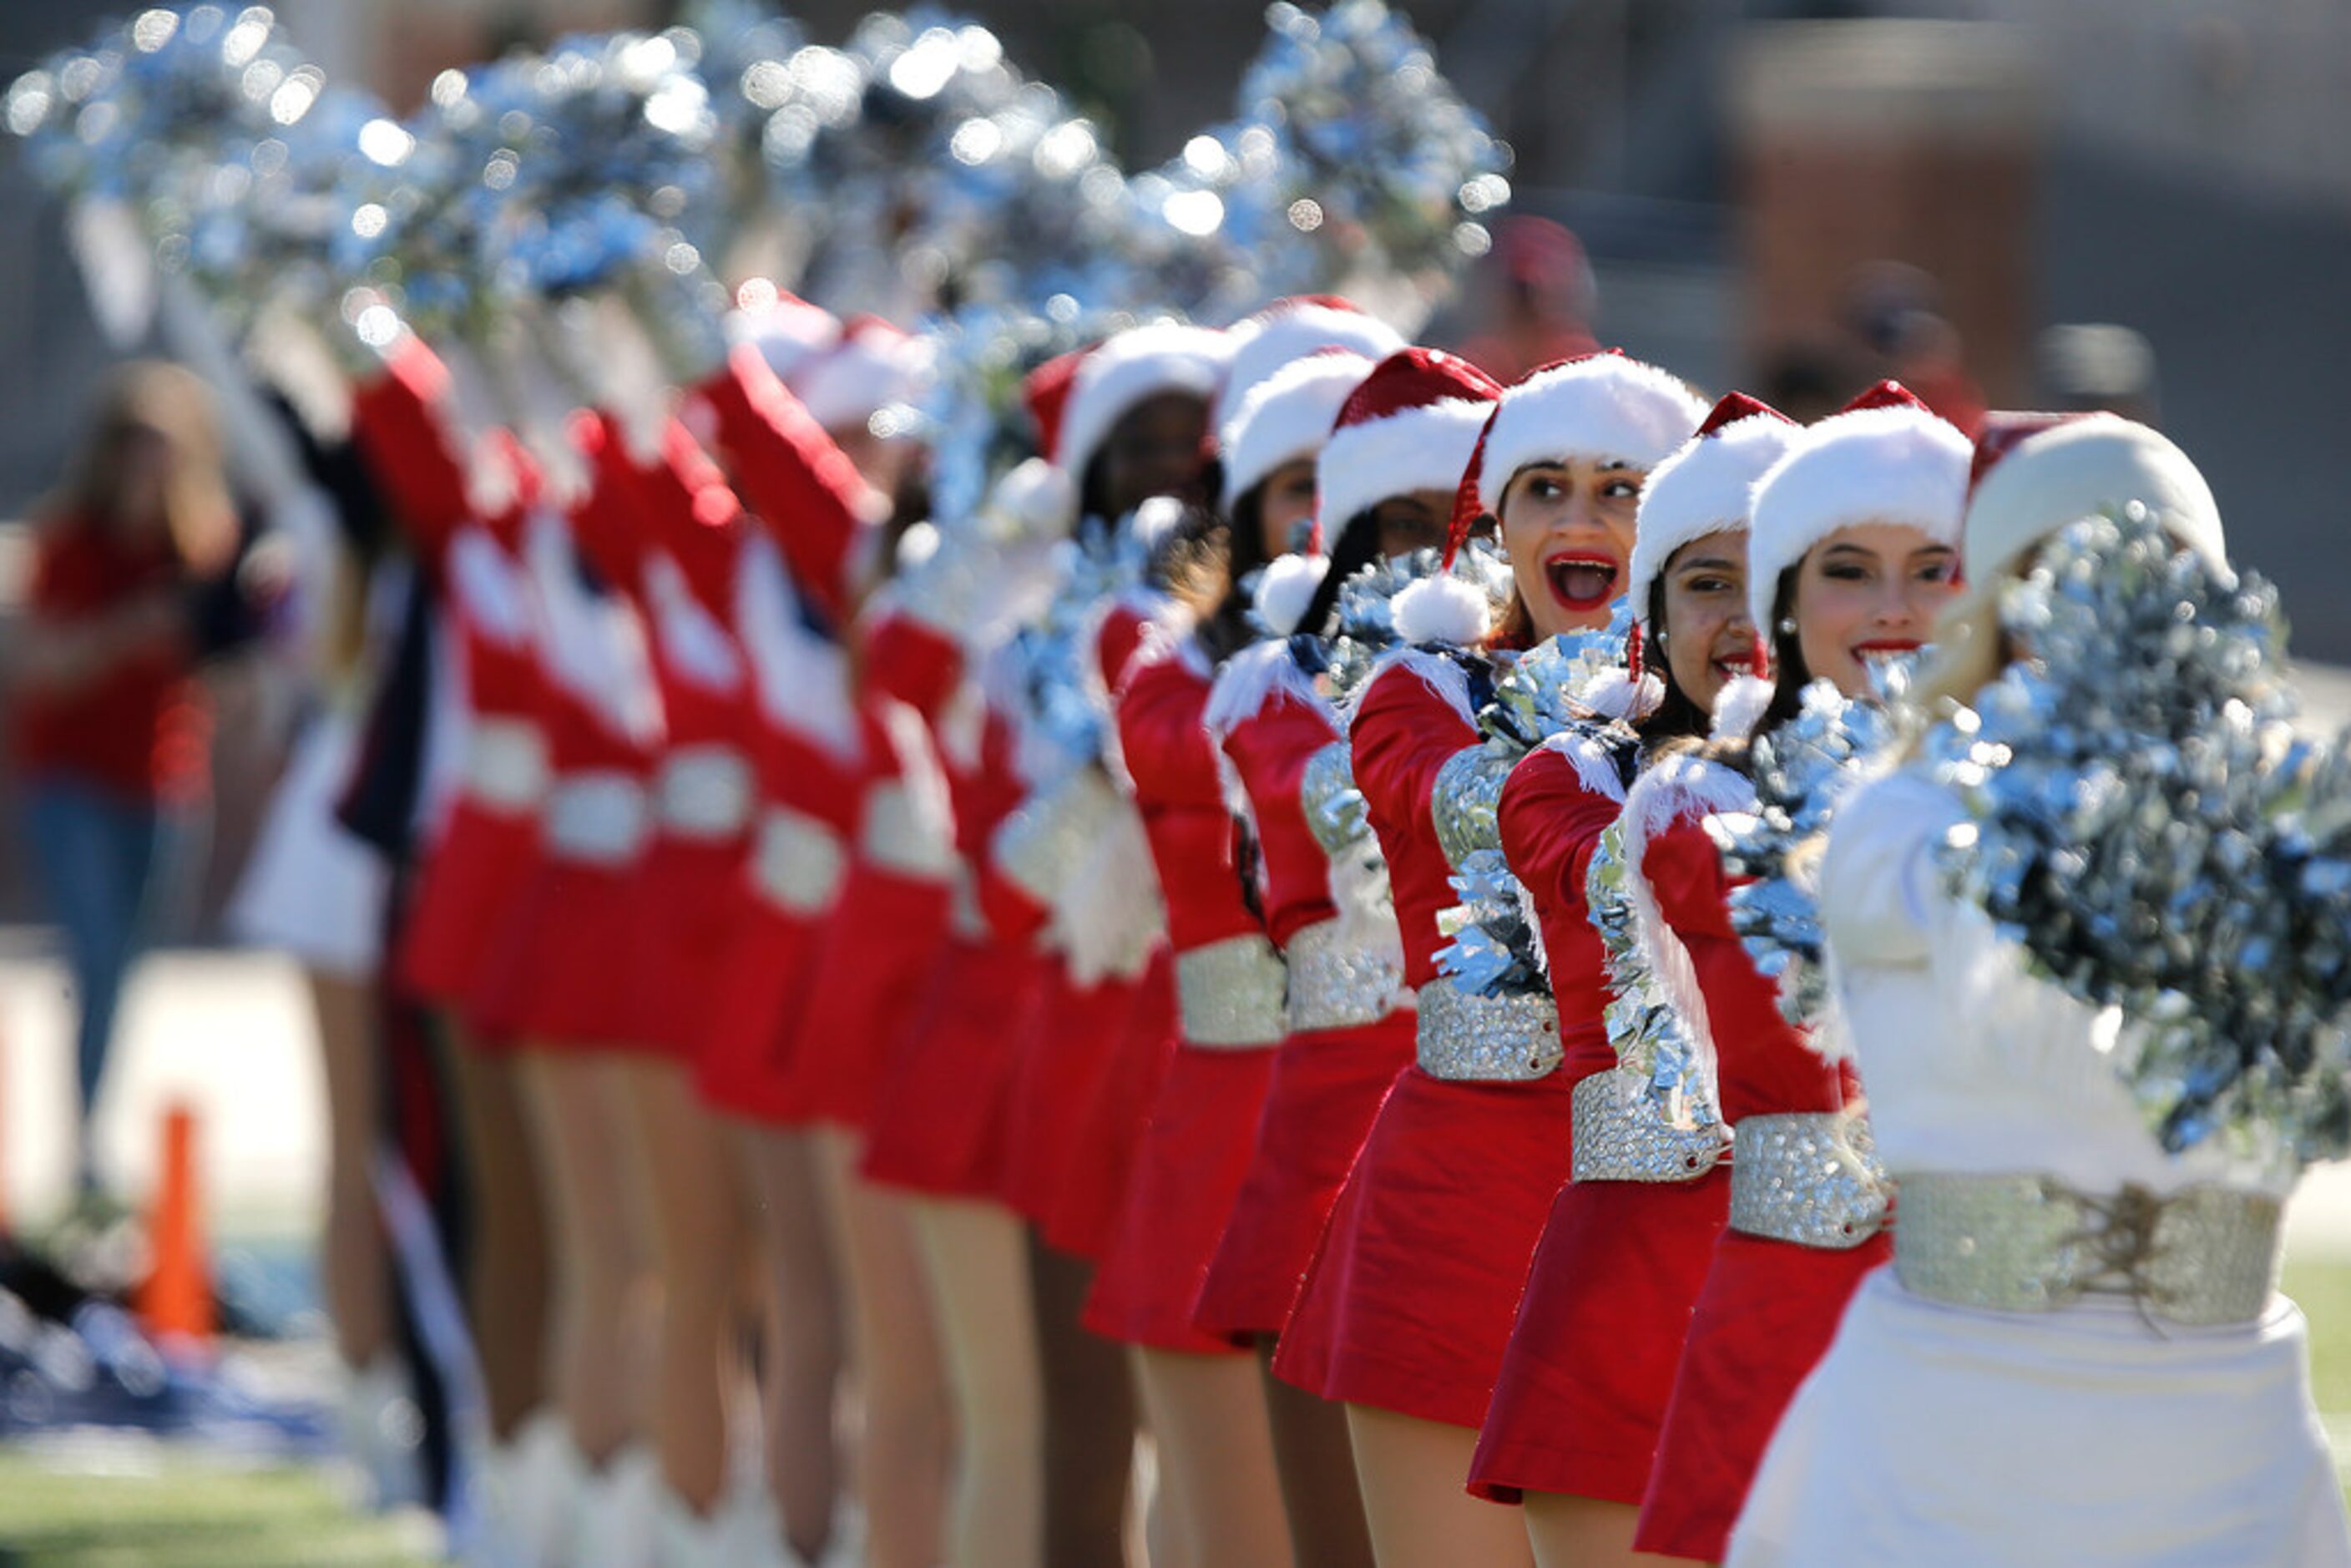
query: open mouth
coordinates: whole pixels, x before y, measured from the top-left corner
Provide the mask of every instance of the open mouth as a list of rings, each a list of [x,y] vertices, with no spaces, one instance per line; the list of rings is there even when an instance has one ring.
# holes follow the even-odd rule
[[[1882,640],[1855,645],[1853,652],[1857,660],[1867,667],[1878,667],[1892,664],[1917,653],[1924,645],[1918,640]]]
[[[1606,556],[1569,552],[1551,558],[1543,563],[1547,582],[1556,601],[1571,611],[1583,614],[1604,607],[1615,594],[1622,569],[1615,560]]]

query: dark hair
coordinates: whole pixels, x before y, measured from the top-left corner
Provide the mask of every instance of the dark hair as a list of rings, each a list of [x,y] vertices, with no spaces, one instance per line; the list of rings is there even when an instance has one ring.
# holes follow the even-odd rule
[[[1648,586],[1646,613],[1649,656],[1644,665],[1654,670],[1663,684],[1665,695],[1657,709],[1635,726],[1644,743],[1651,747],[1669,740],[1706,737],[1711,728],[1711,715],[1680,686],[1664,653],[1666,622],[1666,575],[1661,571]]]
[[[1263,565],[1261,543],[1238,533],[1225,518],[1207,509],[1191,508],[1155,551],[1149,569],[1153,580],[1196,615],[1196,634],[1213,661],[1219,663],[1251,641],[1254,633],[1249,619],[1249,597],[1240,587],[1245,577]]]
[[[1346,580],[1379,559],[1377,529],[1372,525],[1369,507],[1341,522],[1335,537],[1326,535],[1325,547],[1330,559],[1328,569],[1311,598],[1296,631],[1318,636],[1329,634],[1340,591]]]
[[[1800,562],[1782,570],[1775,586],[1769,638],[1773,658],[1774,684],[1773,695],[1753,733],[1769,734],[1802,712],[1803,689],[1813,680],[1792,618]]]

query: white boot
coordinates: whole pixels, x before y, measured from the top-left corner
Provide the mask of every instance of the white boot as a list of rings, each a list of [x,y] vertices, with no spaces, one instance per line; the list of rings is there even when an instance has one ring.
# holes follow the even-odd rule
[[[345,1455],[357,1472],[362,1499],[367,1507],[383,1511],[421,1506],[425,1499],[421,1455],[424,1422],[413,1395],[407,1373],[398,1358],[388,1351],[376,1355],[366,1366],[350,1371],[344,1391],[338,1424]]]
[[[591,1479],[582,1504],[576,1513],[577,1528],[568,1568],[653,1568],[658,1560],[656,1540],[657,1501],[663,1487],[658,1460],[649,1446],[632,1442],[615,1453]]]
[[[762,1492],[747,1493],[730,1489],[706,1514],[694,1510],[681,1495],[664,1484],[658,1505],[659,1568],[791,1568],[779,1519]]]
[[[570,1532],[592,1471],[555,1410],[543,1407],[526,1418],[511,1439],[493,1443],[486,1453],[476,1482],[476,1507],[496,1562],[529,1568],[561,1568],[569,1552]]]

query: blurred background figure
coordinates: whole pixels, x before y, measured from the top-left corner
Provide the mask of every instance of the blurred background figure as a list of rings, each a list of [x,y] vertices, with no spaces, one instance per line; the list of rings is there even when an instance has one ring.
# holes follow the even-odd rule
[[[1939,312],[1939,288],[1932,276],[1918,267],[1881,260],[1858,267],[1849,281],[1844,315],[1847,325],[1868,358],[1863,382],[1892,378],[1913,390],[1936,413],[1967,432],[1974,430],[1987,407],[1983,392],[1968,370],[1965,346],[1958,328]]]
[[[1505,385],[1552,361],[1594,351],[1598,345],[1588,326],[1597,299],[1594,278],[1582,243],[1568,228],[1550,219],[1524,215],[1509,218],[1497,226],[1494,247],[1470,285],[1478,315],[1476,330],[1458,351]]]
[[[2112,323],[2064,323],[2047,328],[2035,341],[2035,369],[2040,392],[2035,406],[2072,412],[2110,412],[2151,426],[2159,423],[2157,362],[2152,344],[2137,329]]]
[[[44,899],[68,958],[79,1015],[75,1060],[80,1124],[78,1180],[86,1197],[99,1186],[86,1131],[101,1084],[122,986],[134,961],[202,858],[206,816],[210,717],[199,668],[251,643],[259,631],[261,608],[239,575],[243,529],[227,486],[210,392],[193,373],[160,361],[126,365],[106,394],[61,486],[37,511],[30,589],[12,666],[16,712],[15,749],[25,792],[20,821]]]

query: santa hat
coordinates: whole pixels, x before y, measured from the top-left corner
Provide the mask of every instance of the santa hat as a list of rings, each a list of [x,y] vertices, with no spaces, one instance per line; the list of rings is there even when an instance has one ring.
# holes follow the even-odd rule
[[[1218,435],[1224,472],[1224,505],[1228,512],[1234,502],[1287,463],[1316,455],[1329,438],[1343,405],[1374,367],[1371,358],[1343,350],[1330,350],[1308,355],[1281,367],[1249,392]]]
[[[1326,295],[1288,297],[1267,306],[1228,329],[1236,346],[1222,391],[1212,412],[1213,428],[1221,433],[1231,425],[1249,393],[1287,364],[1323,350],[1343,349],[1375,361],[1405,346],[1401,335],[1344,298]]]
[[[1410,346],[1382,360],[1347,398],[1317,459],[1318,514],[1324,540],[1333,542],[1353,520],[1385,498],[1421,490],[1454,491],[1501,389],[1498,382],[1467,361],[1438,350]]]
[[[1539,369],[1504,391],[1475,458],[1463,476],[1464,500],[1473,507],[1468,520],[1496,511],[1511,476],[1531,464],[1575,460],[1623,464],[1647,473],[1687,441],[1707,413],[1703,401],[1672,373],[1610,350]]]
[[[1059,438],[1054,444],[1054,462],[1081,484],[1087,467],[1123,416],[1154,396],[1177,392],[1211,402],[1221,386],[1232,347],[1228,335],[1216,329],[1163,321],[1117,333],[1085,353],[1076,367],[1060,418]]]
[[[771,304],[747,307],[731,313],[726,323],[732,341],[755,345],[778,378],[788,380],[810,360],[832,349],[842,339],[842,325],[828,311],[792,294],[778,290]]]
[[[1768,635],[1781,575],[1828,535],[1865,522],[1912,526],[1938,542],[1959,547],[1972,449],[1968,438],[1897,382],[1883,381],[1840,411],[1811,426],[1758,483],[1750,504],[1748,580],[1750,614],[1757,628]]]
[[[1996,593],[1999,582],[2037,543],[2074,521],[2134,502],[2141,504],[2179,544],[2195,552],[2223,582],[2234,583],[2217,503],[2200,472],[2175,444],[2146,425],[2110,413],[2052,414],[1994,413],[1986,417],[1975,444],[1962,549],[1966,587],[1949,613],[1960,614]]]
[[[863,314],[845,323],[834,346],[806,358],[783,378],[813,418],[828,429],[862,423],[883,407],[918,401],[929,376],[932,357],[930,340],[908,334],[878,317]]]
[[[1035,429],[1037,454],[1050,463],[1056,459],[1064,413],[1078,367],[1085,356],[1084,350],[1071,350],[1049,359],[1031,370],[1023,380],[1021,396]]]
[[[1698,538],[1724,529],[1746,530],[1752,486],[1798,440],[1802,428],[1768,404],[1736,391],[1719,401],[1693,437],[1650,473],[1638,503],[1635,539],[1625,590],[1638,636],[1647,625],[1652,586],[1676,552]]]

